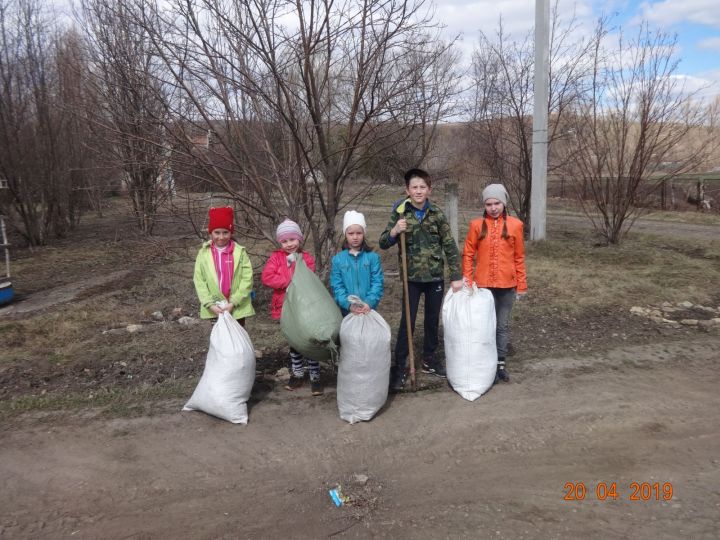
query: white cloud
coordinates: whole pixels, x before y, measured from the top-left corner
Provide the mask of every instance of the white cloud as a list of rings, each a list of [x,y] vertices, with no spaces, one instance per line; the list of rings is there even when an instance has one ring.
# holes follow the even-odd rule
[[[716,52],[720,52],[720,37],[714,37],[712,38],[708,38],[703,40],[698,43],[698,48],[708,49]]]
[[[720,94],[720,70],[718,70],[695,75],[687,75],[679,74],[675,76],[679,81],[684,94],[693,95],[695,99],[703,100],[711,100]]]
[[[475,41],[479,30],[489,35],[494,33],[502,16],[504,31],[509,35],[515,38],[522,38],[533,29],[535,20],[535,0],[436,0],[435,5],[436,20],[446,26],[446,35],[456,35],[462,33],[465,41]],[[592,16],[592,0],[559,0],[559,11],[562,17],[568,17],[575,13],[580,20]],[[550,0],[551,8],[554,0]]]
[[[485,0],[473,2],[441,2],[436,9],[436,20],[447,27],[445,32],[455,34],[462,33],[465,40],[474,41],[479,31],[490,33],[496,28],[501,17],[506,30],[513,35],[528,32],[534,26],[534,0],[503,0],[496,2]]]
[[[446,27],[442,34],[448,39],[453,39],[459,35],[460,39],[457,44],[465,60],[469,61],[472,51],[477,46],[479,30],[491,37],[497,32],[499,22],[502,18],[503,31],[510,39],[522,40],[532,33],[535,23],[535,0],[435,0],[435,20]],[[567,21],[574,15],[586,30],[593,27],[594,20],[593,3],[597,4],[602,0],[559,0],[558,10],[563,21]],[[554,0],[549,0],[552,9]],[[605,1],[601,5],[607,5]],[[625,0],[615,0],[621,2]]]
[[[644,2],[640,8],[641,17],[651,23],[668,26],[687,22],[720,28],[720,10],[717,0],[665,0],[658,2]]]

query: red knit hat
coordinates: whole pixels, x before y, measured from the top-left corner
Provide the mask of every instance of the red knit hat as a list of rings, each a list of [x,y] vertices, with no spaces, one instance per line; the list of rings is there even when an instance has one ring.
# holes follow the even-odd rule
[[[233,223],[234,219],[233,207],[218,207],[216,208],[210,208],[208,214],[209,219],[208,224],[208,232],[210,233],[216,229],[227,229],[232,233],[234,229]]]

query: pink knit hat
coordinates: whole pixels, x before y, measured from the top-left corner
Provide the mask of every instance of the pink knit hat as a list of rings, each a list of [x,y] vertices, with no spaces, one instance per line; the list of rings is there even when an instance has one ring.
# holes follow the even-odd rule
[[[279,224],[276,230],[276,238],[279,243],[283,241],[283,240],[295,238],[299,240],[302,243],[304,239],[302,232],[298,224],[290,219],[286,219],[280,224]]]

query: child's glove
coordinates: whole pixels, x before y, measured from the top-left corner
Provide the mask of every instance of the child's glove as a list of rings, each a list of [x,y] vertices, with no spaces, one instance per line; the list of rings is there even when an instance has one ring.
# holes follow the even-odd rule
[[[291,253],[286,256],[287,266],[290,267],[296,260],[296,253]]]

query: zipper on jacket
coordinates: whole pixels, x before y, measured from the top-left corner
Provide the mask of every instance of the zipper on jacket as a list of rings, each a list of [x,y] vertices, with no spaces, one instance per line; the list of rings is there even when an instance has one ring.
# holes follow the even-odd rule
[[[352,255],[355,260],[355,276],[354,274],[356,288],[355,289],[359,295],[360,290],[359,275],[359,266],[358,268],[360,252],[357,256]]]

